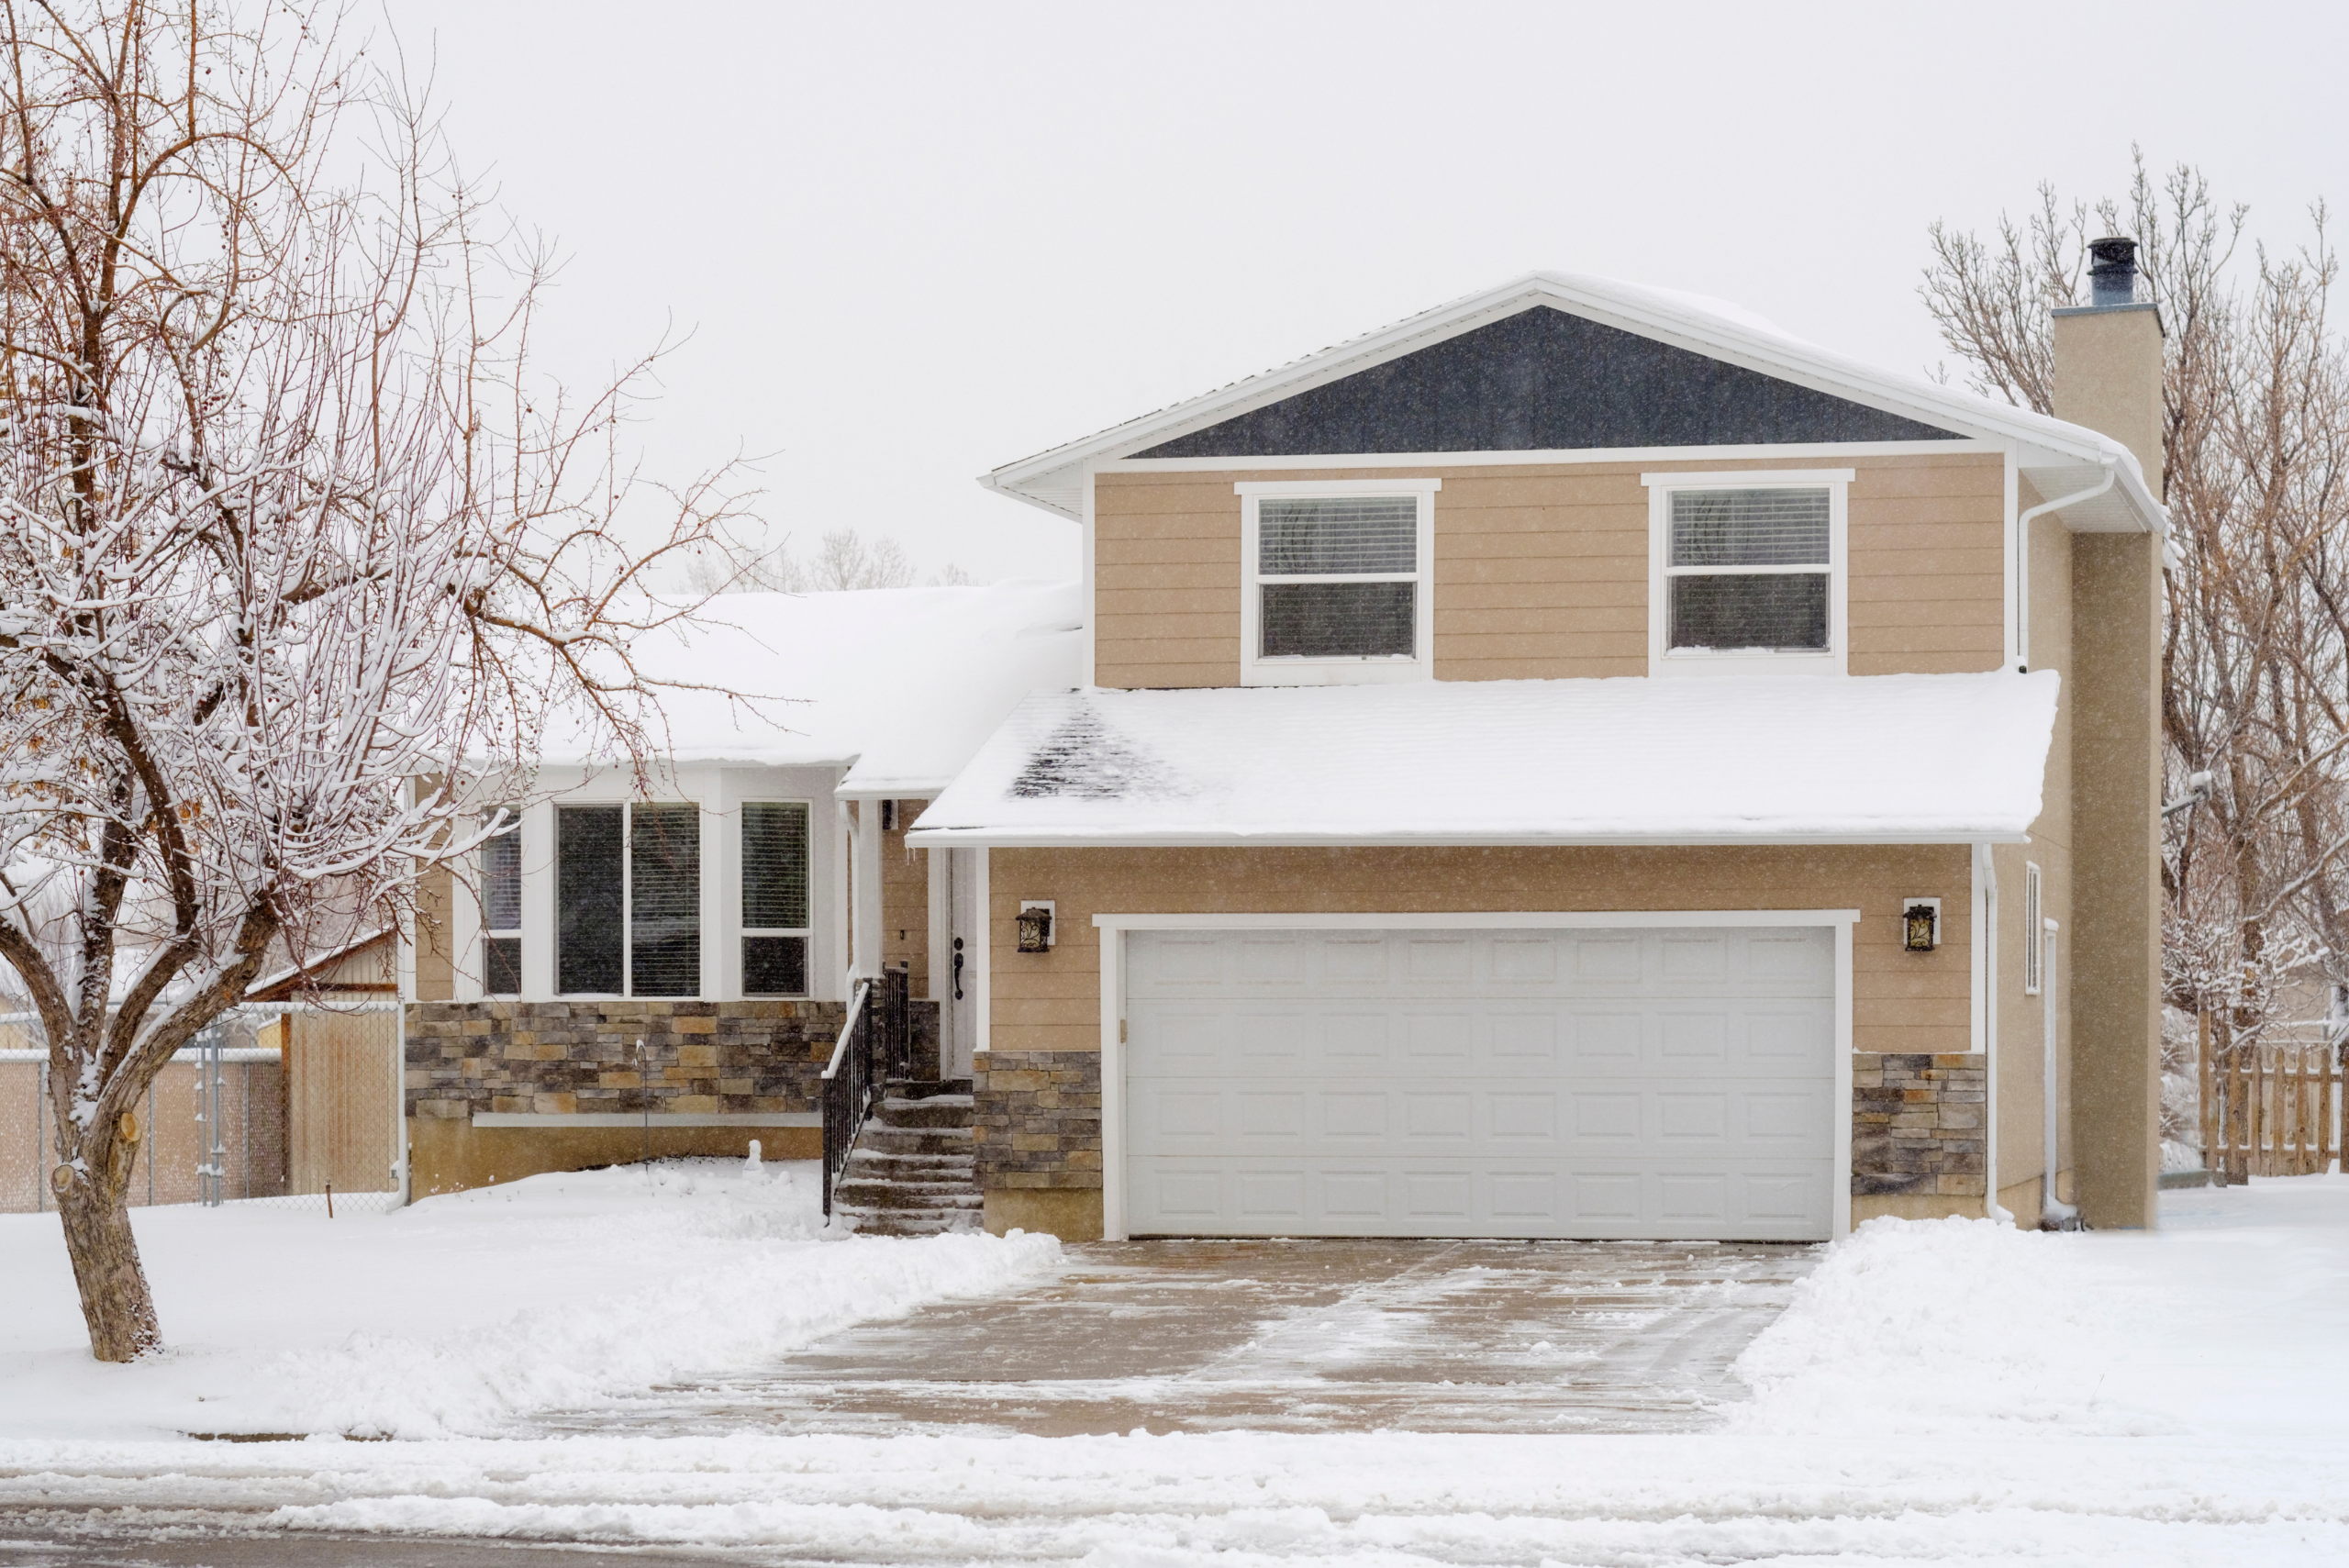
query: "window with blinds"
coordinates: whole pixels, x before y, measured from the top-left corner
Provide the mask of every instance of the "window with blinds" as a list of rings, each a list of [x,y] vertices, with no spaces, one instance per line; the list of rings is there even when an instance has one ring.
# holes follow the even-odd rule
[[[556,813],[557,929],[557,991],[565,994],[621,994],[625,982],[626,906],[624,870],[625,807],[618,806],[559,807]]]
[[[560,994],[688,997],[700,995],[700,811],[694,804],[660,803],[632,806],[562,806],[556,810],[556,986]]]
[[[1264,659],[1409,659],[1417,656],[1420,580],[1419,495],[1261,497],[1256,504],[1257,546],[1254,564],[1258,604],[1256,656]]]
[[[805,802],[754,802],[742,806],[741,870],[743,995],[801,996],[807,991],[809,927],[809,807]]]
[[[1832,513],[1831,492],[1824,487],[1676,490],[1670,493],[1664,573],[1669,650],[1675,651],[1825,652],[1831,648]]]
[[[700,992],[700,813],[698,806],[688,804],[641,804],[629,807],[629,995],[649,997],[692,997]]]
[[[2042,869],[2035,863],[2026,862],[2023,892],[2023,919],[2025,939],[2023,955],[2023,988],[2026,995],[2038,995],[2043,990],[2044,930],[2042,906]]]
[[[484,994],[490,996],[518,996],[521,989],[521,834],[518,807],[507,805],[484,815],[484,826],[497,825],[502,814],[503,823],[481,847],[482,922],[482,974]]]

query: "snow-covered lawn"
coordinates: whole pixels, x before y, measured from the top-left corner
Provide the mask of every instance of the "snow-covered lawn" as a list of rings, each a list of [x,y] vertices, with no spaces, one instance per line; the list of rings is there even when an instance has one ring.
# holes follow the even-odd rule
[[[1051,1238],[823,1239],[815,1164],[690,1161],[541,1177],[421,1202],[392,1215],[339,1214],[265,1205],[135,1209],[132,1216],[169,1348],[161,1357],[123,1368],[92,1363],[56,1216],[0,1216],[0,1438],[166,1437],[186,1432],[332,1432],[417,1438],[493,1431],[507,1417],[582,1406],[674,1377],[754,1365],[853,1324],[1028,1277],[1059,1257]]]
[[[1103,1568],[1272,1563],[1676,1563],[2334,1564],[2349,1561],[2349,1181],[2331,1176],[2170,1196],[2161,1235],[2050,1237],[1966,1222],[1876,1224],[1833,1250],[1741,1364],[1756,1395],[1724,1430],[1683,1436],[1219,1435],[1112,1438],[741,1436],[250,1445],[56,1440],[80,1417],[54,1400],[100,1397],[102,1379],[67,1372],[63,1351],[17,1351],[0,1371],[12,1441],[0,1442],[0,1506],[130,1507],[106,1525],[219,1522],[239,1508],[280,1529],[486,1534],[517,1539],[768,1549],[798,1560],[959,1563],[1082,1560]],[[862,1255],[854,1245],[774,1240],[747,1197],[726,1223],[696,1221],[672,1297],[618,1289],[580,1309],[657,1337],[656,1313],[683,1310],[737,1269],[772,1281]],[[482,1371],[481,1346],[517,1351],[525,1335],[482,1303],[468,1322],[380,1364],[363,1345],[292,1351],[349,1378],[423,1377],[443,1354]],[[208,1327],[183,1308],[184,1362],[260,1373],[265,1356],[196,1350]],[[630,1338],[618,1329],[564,1340],[562,1375],[598,1375],[573,1362]],[[599,1211],[585,1228],[625,1255],[633,1219]],[[1038,1254],[974,1243],[991,1268],[1022,1269]],[[875,1304],[916,1293],[903,1276],[865,1288]],[[30,1354],[51,1393],[28,1396],[17,1382]],[[466,1418],[516,1403],[454,1403]],[[780,1300],[768,1284],[725,1298]],[[743,1339],[702,1352],[748,1353]]]

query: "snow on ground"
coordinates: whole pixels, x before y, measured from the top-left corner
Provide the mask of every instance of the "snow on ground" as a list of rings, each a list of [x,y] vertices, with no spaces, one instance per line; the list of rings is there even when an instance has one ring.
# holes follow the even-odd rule
[[[1728,1429],[1682,1436],[1214,1435],[1085,1439],[785,1436],[272,1444],[0,1441],[0,1507],[132,1508],[106,1523],[217,1525],[233,1509],[290,1531],[435,1533],[780,1552],[798,1561],[984,1563],[1079,1561],[1097,1568],[1252,1568],[1267,1563],[1772,1563],[2332,1564],[2349,1561],[2349,1184],[2331,1176],[2167,1195],[2161,1235],[2052,1237],[1968,1222],[1876,1223],[1836,1248],[1741,1364],[1757,1394]],[[25,1428],[22,1397],[9,1388],[12,1429]]]
[[[940,1237],[913,1241],[822,1235],[816,1165],[709,1160],[548,1175],[421,1202],[387,1215],[316,1212],[272,1205],[134,1208],[133,1219],[169,1350],[161,1357],[123,1368],[92,1363],[56,1215],[0,1215],[0,1438],[150,1437],[184,1432],[331,1432],[416,1438],[485,1432],[519,1413],[584,1406],[675,1377],[758,1364],[851,1325],[1026,1278],[1059,1256],[1051,1238]]]

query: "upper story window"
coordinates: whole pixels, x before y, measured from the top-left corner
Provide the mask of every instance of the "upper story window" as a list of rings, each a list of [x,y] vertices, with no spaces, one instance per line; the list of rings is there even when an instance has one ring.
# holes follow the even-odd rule
[[[1846,669],[1845,494],[1851,470],[1819,473],[1643,474],[1651,495],[1651,671],[1655,673],[1751,672],[1836,673]]]
[[[1244,684],[1315,684],[1431,678],[1432,504],[1440,479],[1408,479],[1400,481],[1241,483],[1243,572],[1241,677]]]
[[[651,997],[692,997],[700,994],[700,807],[688,802],[636,805],[557,807],[556,992],[566,995],[619,995]]]
[[[519,807],[507,805],[484,814],[484,827],[495,823],[502,812],[503,827],[481,846],[483,991],[488,996],[518,996],[521,990],[522,906],[521,878],[522,840]]]
[[[742,806],[741,921],[742,992],[747,996],[807,995],[810,935],[809,807],[806,802],[752,802]]]

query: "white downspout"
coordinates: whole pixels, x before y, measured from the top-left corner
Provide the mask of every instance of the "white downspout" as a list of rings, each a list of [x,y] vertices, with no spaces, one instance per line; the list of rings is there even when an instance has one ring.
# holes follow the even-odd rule
[[[2110,453],[2103,459],[2104,476],[2099,484],[2083,490],[2037,506],[2021,513],[2016,525],[2017,625],[2016,629],[2017,667],[2027,672],[2029,665],[2029,553],[2030,524],[2042,515],[2098,497],[2111,489],[2117,480],[2119,455]]]
[[[1997,954],[1998,912],[1998,886],[1992,848],[1987,841],[1976,843],[1976,873],[1982,888],[1982,921],[1975,938],[1980,945],[1983,967],[1983,1047],[1985,1058],[1986,1089],[1983,1122],[1986,1173],[1985,1214],[1994,1221],[2012,1225],[2014,1216],[2000,1206],[1998,1199],[1998,1090],[1997,1040],[1998,999]]]
[[[2043,1017],[2043,1157],[2042,1228],[2060,1230],[2080,1229],[2078,1209],[2057,1197],[2057,1173],[2060,1153],[2059,1132],[2059,1093],[2058,1009],[2055,979],[2058,921],[2049,918],[2043,920],[2042,988]]]

